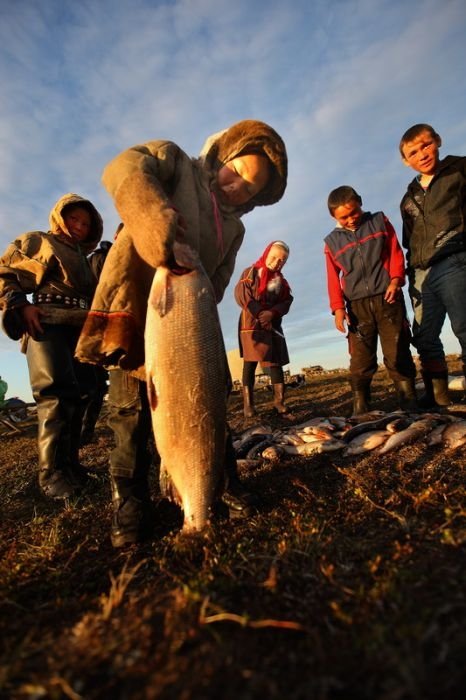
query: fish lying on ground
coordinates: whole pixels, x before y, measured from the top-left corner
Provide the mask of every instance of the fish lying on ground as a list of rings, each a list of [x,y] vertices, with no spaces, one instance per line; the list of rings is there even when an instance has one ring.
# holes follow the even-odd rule
[[[187,246],[179,246],[176,250],[177,261],[182,265],[186,258],[180,259],[188,253],[191,271],[180,275],[172,274],[165,268],[159,267],[154,276],[149,298],[145,332],[145,355],[148,393],[155,441],[161,460],[161,488],[170,496],[179,503],[184,512],[183,532],[201,530],[207,523],[213,503],[222,493],[224,486],[224,470],[228,376],[228,368],[220,324],[212,286],[197,257]]]
[[[270,460],[277,460],[287,454],[304,455],[341,450],[344,457],[351,457],[375,450],[379,453],[383,454],[424,438],[427,446],[442,444],[448,449],[454,449],[466,443],[466,420],[447,413],[414,414],[397,411],[381,415],[377,412],[366,414],[363,421],[352,418],[341,421],[340,417],[316,417],[295,426],[274,431],[272,435],[264,435],[264,440],[259,440],[247,454],[248,458],[256,459],[261,457]],[[368,415],[373,415],[372,420],[367,420]]]
[[[426,417],[413,422],[405,429],[391,435],[379,451],[379,454],[384,454],[403,445],[411,443],[420,437],[428,433],[436,424],[436,420],[430,417]]]
[[[365,452],[373,450],[383,444],[387,439],[390,434],[387,430],[373,430],[361,434],[353,438],[345,448],[342,455],[347,456],[361,454]]]
[[[466,420],[463,419],[455,422],[452,422],[446,426],[442,434],[442,442],[444,442],[448,448],[452,448],[453,449],[466,443]]]

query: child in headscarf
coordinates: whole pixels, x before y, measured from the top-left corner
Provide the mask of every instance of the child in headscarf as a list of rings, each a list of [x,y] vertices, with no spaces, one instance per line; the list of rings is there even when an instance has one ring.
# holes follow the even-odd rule
[[[250,267],[244,270],[235,288],[235,299],[242,309],[239,321],[239,338],[240,354],[244,361],[242,383],[245,418],[256,414],[253,393],[257,363],[269,371],[274,394],[274,406],[277,412],[281,414],[288,412],[284,403],[285,386],[284,381],[283,366],[289,363],[288,351],[281,324],[282,317],[288,313],[293,300],[290,288],[281,271],[289,256],[289,247],[282,241],[274,241],[268,245],[259,259]]]

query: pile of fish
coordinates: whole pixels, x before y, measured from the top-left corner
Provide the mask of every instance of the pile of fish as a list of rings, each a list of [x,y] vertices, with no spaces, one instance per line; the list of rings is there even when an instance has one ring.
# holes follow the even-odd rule
[[[236,436],[233,442],[237,459],[247,461],[260,459],[277,460],[287,454],[308,456],[317,453],[340,451],[343,456],[359,455],[373,450],[380,454],[385,454],[422,438],[428,446],[442,444],[449,449],[454,449],[466,443],[466,420],[450,414],[431,413],[413,414],[399,411],[391,413],[373,411],[365,415],[350,419],[338,416],[326,417],[314,417],[303,423],[285,429],[273,430],[269,425],[256,425]]]

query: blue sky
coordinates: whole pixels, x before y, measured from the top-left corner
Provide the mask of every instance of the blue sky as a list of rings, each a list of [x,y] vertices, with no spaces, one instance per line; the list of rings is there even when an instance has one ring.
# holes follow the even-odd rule
[[[464,0],[260,0],[178,0],[163,2],[156,0],[18,0],[0,0],[0,77],[2,88],[0,108],[0,251],[19,234],[31,230],[46,230],[50,208],[62,194],[71,190],[91,199],[104,217],[105,239],[112,239],[118,220],[112,202],[100,182],[103,167],[115,154],[132,145],[159,138],[174,140],[190,155],[197,156],[207,136],[245,117],[268,121],[285,139],[289,157],[289,184],[283,200],[275,206],[260,208],[243,218],[247,231],[232,281],[219,308],[227,349],[235,348],[238,310],[233,298],[233,286],[242,269],[255,260],[269,241],[280,238],[288,242],[292,252],[284,271],[296,299],[284,323],[293,372],[316,363],[328,368],[348,366],[346,339],[335,328],[328,309],[322,241],[333,225],[325,206],[329,190],[349,183],[361,193],[366,210],[384,210],[400,234],[399,201],[413,173],[401,163],[397,145],[403,132],[414,123],[431,122],[444,139],[441,155],[466,153],[466,5]],[[0,333],[0,374],[9,383],[9,395],[31,400],[25,358],[19,352],[18,345]],[[460,350],[447,322],[444,337],[448,353]]]

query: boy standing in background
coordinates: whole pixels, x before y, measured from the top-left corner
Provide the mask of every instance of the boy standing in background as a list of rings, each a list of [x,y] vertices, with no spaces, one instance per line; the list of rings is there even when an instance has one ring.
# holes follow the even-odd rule
[[[444,350],[440,337],[446,314],[450,320],[452,329],[460,344],[464,376],[466,376],[466,260],[465,228],[466,208],[466,157],[447,156],[441,161],[438,153],[442,142],[438,133],[429,124],[416,124],[406,131],[401,140],[399,148],[403,162],[418,173],[409,185],[400,205],[403,224],[402,242],[407,251],[409,290],[414,314],[413,333],[413,343],[419,354],[425,391],[419,402],[425,409],[446,406],[451,403],[448,391],[448,373]]]
[[[369,410],[371,381],[377,369],[377,338],[380,337],[386,368],[395,385],[400,407],[405,410],[415,410],[417,406],[414,382],[416,371],[410,350],[410,336],[404,301],[400,288],[404,283],[404,257],[393,227],[383,212],[370,213],[362,211],[362,198],[351,186],[340,186],[329,193],[327,208],[338,224],[325,239],[325,253],[329,299],[337,330],[348,333],[351,383],[353,394],[353,415],[361,415]]]

